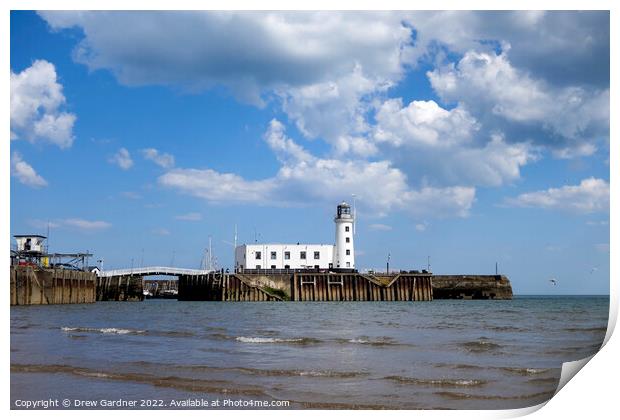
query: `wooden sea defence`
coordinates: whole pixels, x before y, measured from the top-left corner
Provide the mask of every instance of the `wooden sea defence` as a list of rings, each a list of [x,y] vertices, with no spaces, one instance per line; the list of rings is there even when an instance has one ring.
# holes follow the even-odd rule
[[[97,301],[140,301],[144,299],[143,289],[144,287],[144,282],[143,277],[134,275],[129,275],[125,276],[97,277],[96,298]]]
[[[292,300],[299,301],[433,301],[431,275],[417,274],[374,275],[355,273],[346,274],[336,273],[294,273]]]
[[[10,299],[11,305],[65,304],[94,303],[96,299],[96,277],[95,273],[74,270],[52,269],[46,269],[30,266],[10,266]]]
[[[178,291],[178,299],[188,301],[278,301],[287,300],[285,292],[280,291],[280,289],[274,289],[254,281],[246,276],[239,274],[217,273],[212,273],[204,275],[185,275],[179,276]]]
[[[432,274],[407,274],[373,275],[354,273],[318,273],[296,272],[288,274],[244,274],[212,273],[205,275],[179,276],[179,300],[244,301],[279,301],[283,300],[302,301],[433,301]]]

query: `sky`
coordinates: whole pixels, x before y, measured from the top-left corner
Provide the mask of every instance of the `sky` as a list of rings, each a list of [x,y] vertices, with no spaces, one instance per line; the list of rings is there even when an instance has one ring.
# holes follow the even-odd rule
[[[515,294],[607,294],[609,290],[610,41],[609,12],[43,12],[13,11],[10,18],[11,114],[10,234],[49,233],[50,252],[90,251],[110,269],[152,264],[200,268],[210,239],[219,266],[232,267],[235,225],[239,243],[333,243],[336,204],[355,199],[357,219],[355,243],[357,269],[383,269],[389,254],[391,269],[419,269],[428,266],[437,274],[494,274],[496,266],[511,279]]]

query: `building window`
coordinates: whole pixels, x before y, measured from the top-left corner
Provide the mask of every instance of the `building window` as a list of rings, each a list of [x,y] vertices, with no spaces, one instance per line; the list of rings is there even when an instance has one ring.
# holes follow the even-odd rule
[[[291,252],[287,251],[285,252],[284,253],[284,259],[286,260],[290,260],[290,253]]]
[[[277,253],[274,251],[272,251],[270,255],[271,259],[274,260],[277,258]]]
[[[301,251],[300,254],[300,259],[305,260],[306,258],[306,253],[305,251]]]
[[[346,237],[345,240],[346,243],[350,243],[350,237]]]
[[[346,255],[350,255],[350,251],[348,248],[346,251]]]
[[[276,269],[276,265],[271,265],[271,269]]]
[[[286,269],[290,269],[290,265],[285,265],[284,268]]]
[[[256,269],[261,269],[261,265],[256,265]]]
[[[345,226],[345,232],[349,232],[349,226]]]
[[[262,256],[260,251],[257,251],[255,254],[256,259],[255,257],[255,259],[259,260],[263,257]]]
[[[346,267],[349,268],[350,268],[350,262],[346,262]]]
[[[320,259],[320,253],[319,251],[315,251],[314,254],[314,258],[315,260]]]

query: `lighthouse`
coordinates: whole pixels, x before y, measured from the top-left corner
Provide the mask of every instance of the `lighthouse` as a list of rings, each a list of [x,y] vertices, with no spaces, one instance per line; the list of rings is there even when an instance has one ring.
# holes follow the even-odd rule
[[[343,202],[337,206],[337,213],[334,220],[336,226],[334,256],[333,263],[335,269],[355,269],[353,233],[353,228],[354,218],[351,212],[351,207],[345,202]]]

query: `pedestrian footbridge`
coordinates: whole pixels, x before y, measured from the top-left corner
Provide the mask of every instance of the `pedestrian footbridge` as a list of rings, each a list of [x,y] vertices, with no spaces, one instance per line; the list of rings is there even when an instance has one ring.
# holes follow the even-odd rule
[[[173,267],[155,266],[149,267],[142,267],[126,269],[119,269],[102,271],[97,275],[100,277],[136,276],[150,276],[157,275],[180,276],[188,276],[205,275],[214,271],[212,270],[207,270],[189,269]]]

